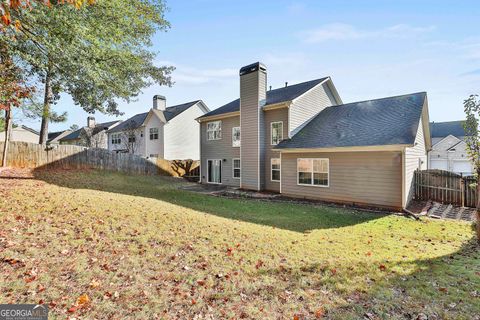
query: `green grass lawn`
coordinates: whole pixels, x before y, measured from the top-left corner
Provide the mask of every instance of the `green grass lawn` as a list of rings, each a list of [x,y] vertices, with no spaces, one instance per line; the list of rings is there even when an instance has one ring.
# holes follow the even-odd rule
[[[106,319],[360,319],[415,319],[420,312],[432,319],[471,319],[480,314],[480,251],[473,241],[473,230],[469,223],[429,220],[415,221],[401,217],[329,207],[218,198],[176,189],[183,181],[170,178],[133,176],[95,171],[39,171],[34,179],[0,179],[0,303],[45,303],[50,305],[51,319]]]

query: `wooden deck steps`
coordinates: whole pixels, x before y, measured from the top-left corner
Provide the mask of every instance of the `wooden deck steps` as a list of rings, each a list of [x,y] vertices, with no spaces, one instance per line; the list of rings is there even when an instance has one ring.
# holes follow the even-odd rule
[[[432,206],[428,211],[427,216],[432,218],[443,219],[449,219],[469,221],[474,221],[475,217],[475,208],[459,207],[451,205],[447,205],[435,202]]]

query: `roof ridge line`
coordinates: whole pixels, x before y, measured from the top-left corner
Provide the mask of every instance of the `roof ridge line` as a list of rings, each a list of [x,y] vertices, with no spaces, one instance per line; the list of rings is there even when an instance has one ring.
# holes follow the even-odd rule
[[[347,105],[354,104],[362,103],[372,101],[376,101],[388,99],[395,98],[420,94],[427,94],[427,92],[425,91],[419,91],[421,92],[416,92],[414,93],[397,95],[379,98],[375,99],[371,99],[356,101],[342,104],[338,105],[333,105],[326,108],[336,107],[339,107]]]

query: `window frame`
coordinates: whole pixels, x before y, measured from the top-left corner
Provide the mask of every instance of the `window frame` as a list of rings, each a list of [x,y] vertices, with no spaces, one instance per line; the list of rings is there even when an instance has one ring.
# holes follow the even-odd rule
[[[271,158],[270,165],[270,170],[271,182],[281,182],[281,158]],[[279,180],[274,180],[273,177],[273,172],[274,170],[279,172]],[[279,162],[279,169],[273,169],[273,162],[274,160],[278,160]]]
[[[278,145],[283,139],[283,121],[274,121],[270,123],[270,139],[271,145]],[[280,132],[281,136],[280,139],[278,139],[277,143],[274,143],[273,138],[273,128],[274,124],[281,124],[281,128]]]
[[[241,131],[240,126],[236,126],[238,127],[233,127],[232,130],[232,147],[241,147]],[[235,135],[235,131],[237,128],[240,133],[240,139],[238,141],[238,145],[235,145],[235,142],[237,142],[237,140],[234,140]]]
[[[222,139],[222,120],[217,120],[215,121],[211,121],[206,123],[206,135],[207,141],[211,141],[220,140]],[[215,123],[219,123],[219,127],[218,125],[219,130],[218,131],[214,131],[209,129],[209,125]],[[211,140],[209,134],[211,132],[213,133],[213,137]],[[214,133],[218,132],[217,133],[217,134]]]
[[[121,135],[118,133],[113,133],[111,136],[111,143],[112,145],[116,145],[121,144]]]
[[[239,158],[233,158],[232,161],[232,178],[235,179],[241,179],[241,159]],[[235,177],[235,169],[239,169],[240,175],[239,177]],[[235,167],[235,161],[238,160],[240,165],[238,168]]]
[[[158,140],[159,138],[159,128],[157,127],[151,127],[153,128],[149,128],[149,139],[152,140]],[[153,132],[152,134],[152,130],[156,130],[156,132]]]
[[[297,173],[296,175],[297,185],[302,186],[308,186],[324,188],[329,188],[330,186],[330,171],[329,158],[297,158]],[[299,161],[301,161],[302,160],[307,160],[311,162],[310,165],[311,182],[310,184],[304,183],[300,183],[299,180]],[[314,172],[313,168],[313,164],[315,160],[322,161],[326,161],[327,163],[327,172]],[[314,184],[314,173],[326,173],[327,175],[327,185],[322,185]],[[305,171],[300,171],[303,172]]]

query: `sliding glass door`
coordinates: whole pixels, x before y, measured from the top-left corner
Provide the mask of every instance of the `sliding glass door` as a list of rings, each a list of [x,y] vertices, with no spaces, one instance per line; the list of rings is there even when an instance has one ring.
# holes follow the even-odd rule
[[[222,184],[221,183],[221,166],[222,162],[219,158],[214,160],[209,160],[207,161],[208,169],[208,174],[207,172],[208,178],[208,183]]]

